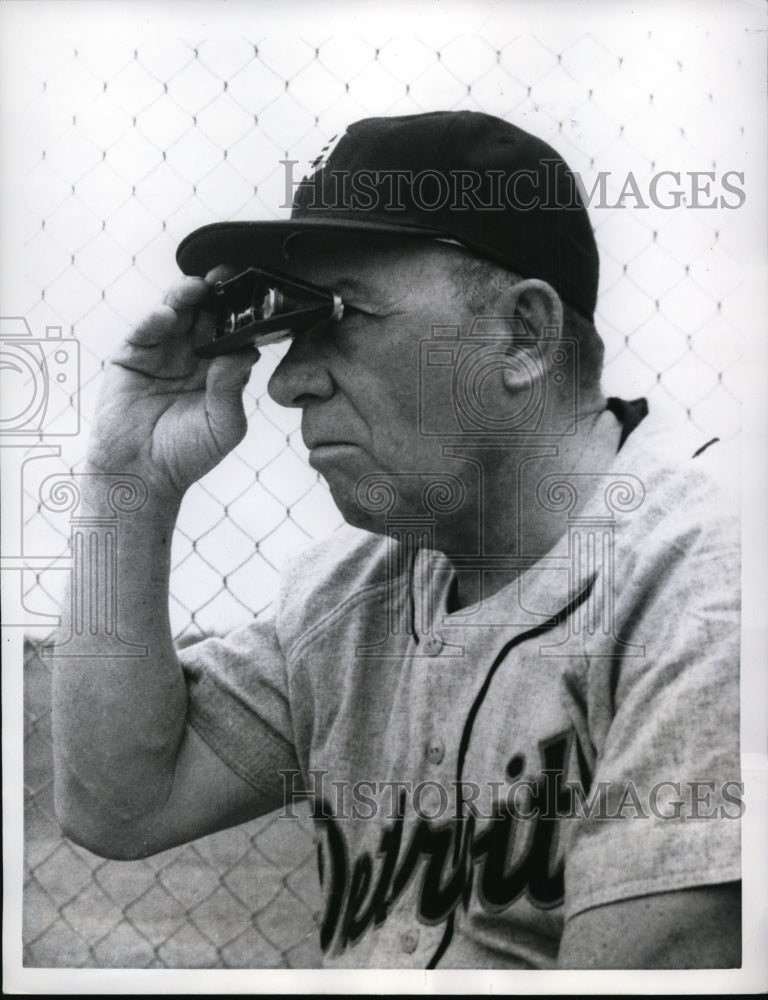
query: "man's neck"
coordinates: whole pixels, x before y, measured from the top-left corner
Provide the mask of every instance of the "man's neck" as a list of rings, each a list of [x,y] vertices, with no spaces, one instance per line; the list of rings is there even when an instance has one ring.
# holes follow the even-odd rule
[[[521,557],[529,562],[545,555],[567,530],[567,519],[589,500],[590,496],[579,489],[578,508],[560,511],[546,509],[539,498],[538,488],[545,477],[555,476],[567,483],[568,477],[577,474],[604,472],[610,468],[618,451],[621,427],[615,416],[604,408],[582,416],[573,435],[564,435],[554,443],[517,454],[509,454],[486,479],[482,530],[483,546],[482,556],[504,556]],[[450,610],[459,610],[499,591],[519,575],[519,567],[498,568],[483,578],[480,572],[459,572]]]

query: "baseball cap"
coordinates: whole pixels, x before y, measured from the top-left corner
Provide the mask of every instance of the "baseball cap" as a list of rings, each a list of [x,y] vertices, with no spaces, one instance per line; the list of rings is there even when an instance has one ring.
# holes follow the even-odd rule
[[[214,222],[191,233],[178,246],[177,261],[184,274],[201,275],[221,263],[277,269],[286,262],[289,243],[301,233],[313,232],[340,239],[358,234],[446,240],[503,265],[524,278],[535,277],[549,282],[564,301],[590,320],[594,315],[600,264],[592,228],[575,179],[562,157],[547,143],[511,123],[486,113],[467,111],[442,111],[407,116],[367,118],[350,125],[342,136],[331,139],[296,188],[290,220]]]

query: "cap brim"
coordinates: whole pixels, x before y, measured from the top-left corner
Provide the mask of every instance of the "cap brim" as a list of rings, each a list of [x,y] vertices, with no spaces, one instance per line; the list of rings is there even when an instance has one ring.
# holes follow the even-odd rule
[[[261,266],[278,270],[285,265],[288,259],[286,249],[290,240],[299,234],[315,233],[342,238],[357,235],[373,235],[428,239],[433,238],[452,238],[444,231],[415,226],[368,222],[356,219],[315,218],[311,219],[230,222],[212,223],[196,230],[183,239],[177,250],[176,259],[182,273],[193,276],[203,276],[213,268],[223,264],[235,266]]]

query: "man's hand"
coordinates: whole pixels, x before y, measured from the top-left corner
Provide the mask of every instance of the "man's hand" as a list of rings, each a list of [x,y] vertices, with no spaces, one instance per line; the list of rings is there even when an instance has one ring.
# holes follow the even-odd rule
[[[162,304],[133,330],[107,372],[94,422],[88,458],[91,465],[102,471],[138,474],[157,495],[172,495],[180,498],[193,482],[207,473],[243,439],[247,425],[241,396],[259,353],[254,347],[208,361],[194,357],[193,348],[201,335],[212,333],[213,317],[199,308],[214,281],[221,276],[217,269],[205,278],[185,278],[169,290]]]
[[[576,915],[567,922],[561,940],[558,967],[562,969],[652,969],[737,968],[741,966],[741,883],[735,882],[670,891],[632,898],[595,907]]]

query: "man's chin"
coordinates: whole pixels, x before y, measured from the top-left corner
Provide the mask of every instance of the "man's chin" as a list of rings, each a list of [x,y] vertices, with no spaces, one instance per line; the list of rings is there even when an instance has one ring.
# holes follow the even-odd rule
[[[388,530],[385,512],[374,512],[363,507],[356,499],[354,490],[341,490],[330,485],[330,491],[335,504],[346,523],[356,528],[379,534],[386,534]]]
[[[442,533],[451,528],[453,501],[446,508],[446,501],[452,499],[442,478],[429,474],[422,475],[375,471],[359,466],[352,472],[348,465],[343,469],[338,465],[330,464],[322,472],[336,506],[347,523],[358,528],[380,534],[391,534],[394,529],[410,524],[424,528],[425,519]],[[425,496],[433,498],[434,508],[425,507]],[[467,509],[462,503],[462,514],[466,517]],[[473,506],[474,522],[477,512]]]
[[[333,473],[323,475],[335,504],[345,522],[354,527],[378,534],[387,534],[390,529],[388,516],[392,511],[394,505],[389,491],[383,486],[381,490],[371,486],[366,477],[353,478]]]

